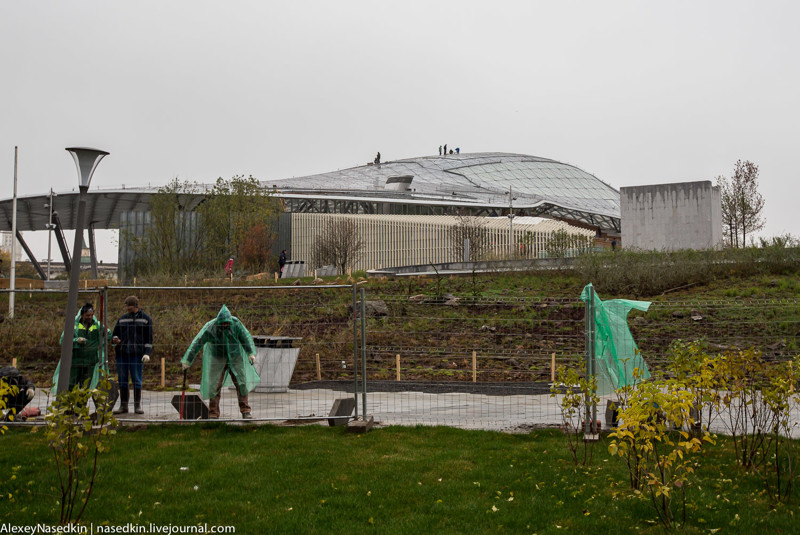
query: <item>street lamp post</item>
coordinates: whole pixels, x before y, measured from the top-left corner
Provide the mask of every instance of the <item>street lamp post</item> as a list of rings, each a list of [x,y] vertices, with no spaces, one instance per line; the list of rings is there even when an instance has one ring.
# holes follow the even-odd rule
[[[74,320],[77,308],[80,268],[80,256],[86,204],[85,196],[94,172],[101,159],[110,153],[101,150],[79,147],[65,149],[72,155],[78,171],[79,179],[79,200],[72,260],[69,281],[69,291],[64,323],[59,376],[57,387],[57,395],[68,389],[71,369],[72,349],[74,330]]]
[[[47,226],[48,232],[48,245],[47,268],[47,280],[49,281],[51,278],[51,251],[52,231],[54,227],[53,222],[53,198],[55,195],[52,188],[50,190],[49,203],[45,207],[49,208],[49,218]]]
[[[510,186],[509,191],[509,212],[508,216],[509,220],[509,249],[510,255],[512,259],[516,257],[516,248],[514,243],[513,226],[514,213],[513,212],[513,190]]]

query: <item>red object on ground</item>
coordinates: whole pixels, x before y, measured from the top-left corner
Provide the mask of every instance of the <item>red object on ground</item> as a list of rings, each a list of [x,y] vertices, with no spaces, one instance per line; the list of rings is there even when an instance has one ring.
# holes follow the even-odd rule
[[[26,407],[20,412],[19,417],[25,419],[40,416],[42,411],[37,407]]]

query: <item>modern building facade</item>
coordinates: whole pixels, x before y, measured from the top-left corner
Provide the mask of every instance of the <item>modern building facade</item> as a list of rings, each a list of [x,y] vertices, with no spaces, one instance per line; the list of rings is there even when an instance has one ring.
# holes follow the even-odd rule
[[[460,225],[470,225],[480,230],[481,239],[484,243],[478,256],[474,244],[471,260],[514,259],[530,259],[548,256],[550,239],[555,232],[561,231],[573,236],[569,248],[558,253],[565,255],[573,255],[592,247],[595,235],[594,231],[572,226],[557,220],[521,216],[511,223],[507,217],[481,217],[433,216],[295,213],[291,215],[291,241],[290,256],[292,261],[302,261],[312,269],[317,267],[313,257],[314,242],[323,234],[325,227],[333,222],[345,220],[354,222],[359,236],[363,243],[363,250],[352,267],[356,270],[372,270],[390,267],[465,261],[463,244],[458,242],[458,233],[453,230]]]
[[[692,182],[630,187],[621,188],[622,237],[626,247],[647,250],[709,249],[722,247],[722,219],[720,190],[709,181]]]

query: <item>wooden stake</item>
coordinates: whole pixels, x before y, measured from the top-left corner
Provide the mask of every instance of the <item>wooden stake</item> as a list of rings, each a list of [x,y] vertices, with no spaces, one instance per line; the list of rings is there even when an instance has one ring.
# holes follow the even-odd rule
[[[279,275],[276,271],[275,273],[275,283],[277,284],[279,276]]]
[[[556,368],[555,353],[552,353],[551,358],[551,382],[555,382],[556,372]]]
[[[396,356],[396,380],[399,381],[401,380],[400,365],[400,356],[398,353]]]
[[[319,353],[316,353],[316,364],[317,380],[321,380],[322,379],[321,374],[321,366]]]
[[[473,351],[472,356],[472,366],[473,382],[477,382],[477,362],[476,353],[477,352]]]
[[[17,360],[16,358],[12,358],[12,362],[11,366],[15,368],[17,367]]]
[[[165,357],[161,357],[161,387],[164,388],[165,386]]]

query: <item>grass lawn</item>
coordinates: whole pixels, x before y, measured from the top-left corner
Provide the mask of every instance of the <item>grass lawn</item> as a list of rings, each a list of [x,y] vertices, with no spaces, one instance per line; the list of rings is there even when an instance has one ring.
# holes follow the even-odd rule
[[[662,533],[649,499],[631,495],[623,462],[607,454],[607,438],[596,445],[592,466],[576,468],[569,461],[563,434],[553,430],[517,435],[436,427],[386,427],[363,435],[347,434],[340,428],[309,426],[293,428],[269,426],[245,427],[205,424],[193,426],[154,426],[133,432],[121,431],[110,440],[111,452],[101,455],[101,470],[84,522],[119,524],[133,523],[234,525],[240,533]],[[698,460],[697,482],[689,489],[688,533],[798,533],[798,505],[771,504],[760,477],[733,466],[729,440],[720,438],[717,446],[709,446]],[[29,429],[10,429],[0,440],[0,526],[57,522],[59,509],[54,464],[42,431],[31,433]]]

